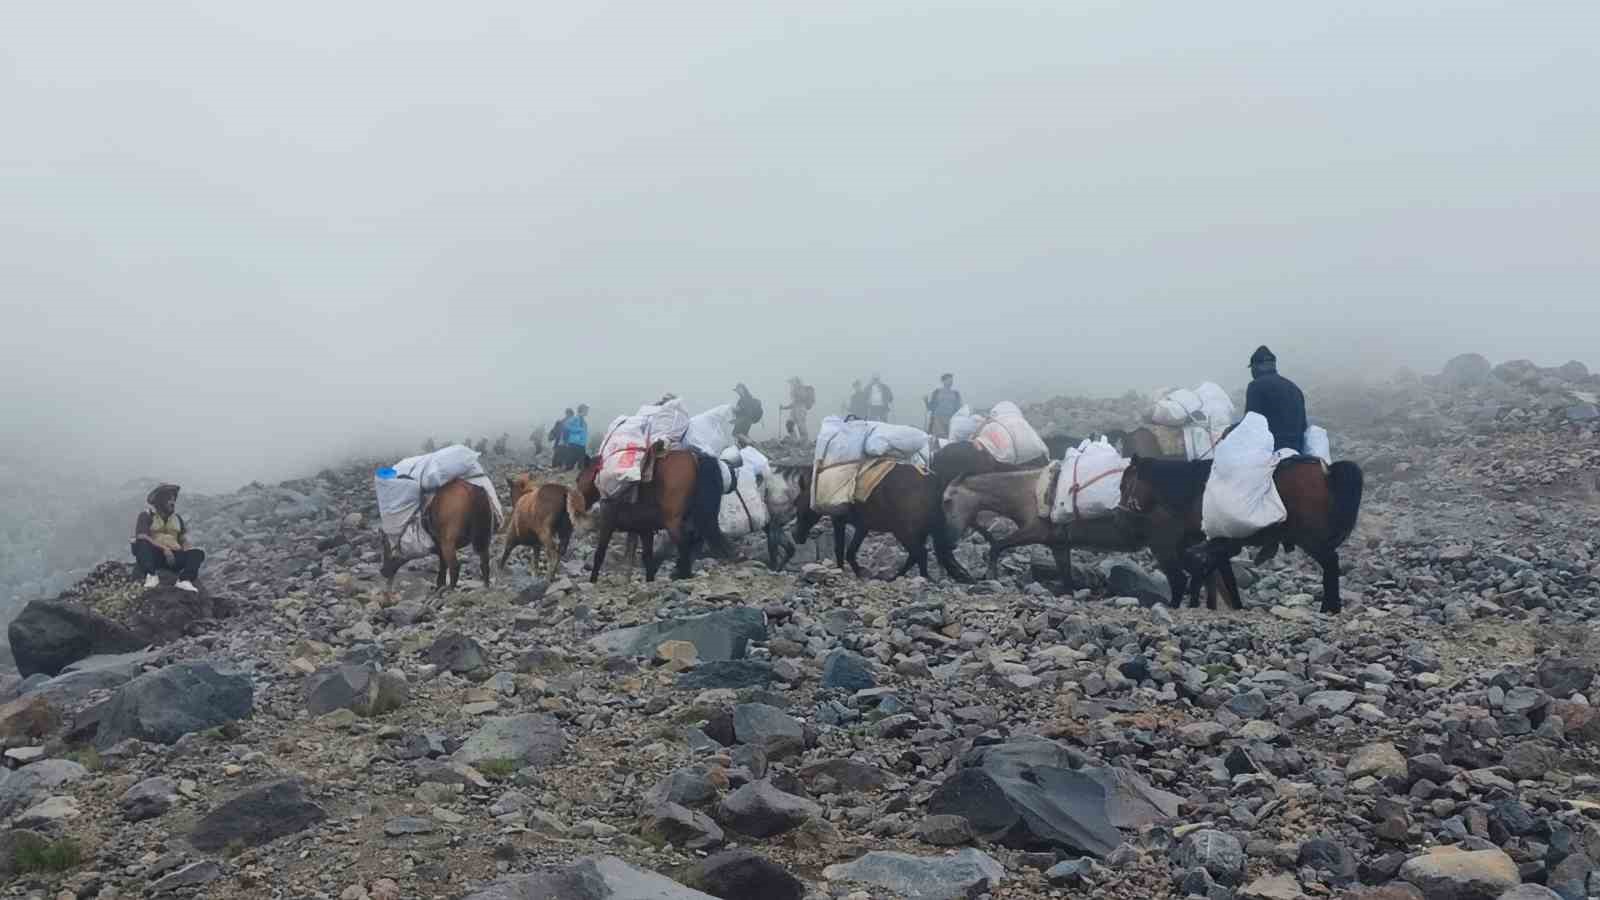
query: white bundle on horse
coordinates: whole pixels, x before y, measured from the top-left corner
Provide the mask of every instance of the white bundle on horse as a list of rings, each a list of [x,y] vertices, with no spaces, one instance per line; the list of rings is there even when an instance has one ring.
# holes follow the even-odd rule
[[[1305,455],[1318,457],[1326,464],[1331,465],[1331,446],[1328,432],[1320,426],[1313,425],[1308,427],[1304,434],[1303,443]]]
[[[734,445],[734,404],[724,404],[712,408],[692,417],[689,421],[684,439],[685,444],[711,456],[718,456],[726,449]]]
[[[1129,462],[1103,437],[1095,441],[1085,440],[1076,447],[1068,449],[1063,458],[1050,518],[1055,524],[1066,524],[1075,520],[1098,518],[1112,514],[1120,504],[1122,474]]]
[[[630,486],[639,483],[642,478],[642,468],[649,445],[646,435],[646,421],[643,416],[619,416],[609,426],[600,448],[601,463],[595,482],[597,491],[605,498],[615,497]]]
[[[719,509],[719,526],[725,537],[734,538],[765,530],[769,519],[769,513],[763,494],[763,486],[771,471],[767,458],[751,446],[737,451],[741,463],[736,470],[721,466],[724,477],[724,492]],[[733,479],[733,491],[728,490],[730,474]]]
[[[493,484],[479,461],[480,454],[460,444],[446,447],[432,453],[409,457],[375,473],[374,484],[380,516],[380,528],[391,542],[391,549],[397,557],[408,559],[433,553],[435,543],[422,526],[422,513],[431,494],[457,478],[466,480],[485,490],[491,503],[496,529],[503,519],[500,503]]]
[[[682,444],[690,425],[690,417],[680,398],[674,398],[662,405],[649,404],[641,407],[636,414],[645,420],[644,430],[647,442],[665,441],[668,449],[676,448]]]
[[[926,432],[911,426],[873,422],[864,439],[863,449],[867,457],[880,457],[891,456],[908,460],[927,450],[930,438]]]
[[[971,440],[977,433],[983,423],[983,417],[974,414],[969,406],[963,405],[951,419],[948,435],[948,439],[952,441],[964,441]]]
[[[1014,403],[1007,401],[995,405],[986,421],[981,425],[974,440],[977,445],[985,450],[999,463],[1014,464],[1042,458],[1048,454],[1048,448],[1043,440],[1022,414],[1020,408]]]
[[[1202,528],[1208,538],[1247,538],[1287,519],[1286,509],[1276,487],[1274,476],[1278,462],[1295,454],[1292,450],[1274,451],[1274,440],[1265,418],[1257,413],[1248,413],[1230,435],[1216,446],[1211,473],[1203,491]]]

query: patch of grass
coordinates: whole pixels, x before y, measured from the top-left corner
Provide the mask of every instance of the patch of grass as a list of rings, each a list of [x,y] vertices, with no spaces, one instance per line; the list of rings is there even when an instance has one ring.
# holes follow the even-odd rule
[[[245,852],[248,848],[242,838],[236,838],[225,845],[222,851],[223,858],[233,859]]]
[[[104,763],[98,752],[93,746],[86,745],[72,751],[67,757],[81,765],[90,772],[100,772],[104,767]]]
[[[522,767],[515,759],[497,759],[485,761],[474,766],[485,778],[500,781],[508,779]]]
[[[82,849],[74,839],[65,838],[41,845],[23,844],[16,848],[14,860],[16,870],[20,873],[59,873],[75,868],[82,863]]]

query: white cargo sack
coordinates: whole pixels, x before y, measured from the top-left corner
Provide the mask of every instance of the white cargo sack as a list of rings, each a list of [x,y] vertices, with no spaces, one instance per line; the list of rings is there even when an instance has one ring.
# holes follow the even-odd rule
[[[931,437],[925,432],[912,426],[897,425],[886,423],[872,422],[865,435],[863,449],[866,456],[871,457],[889,456],[908,459],[926,451]]]
[[[644,431],[648,442],[665,441],[668,449],[676,448],[682,444],[690,425],[690,417],[681,399],[675,398],[664,404],[642,406],[637,414],[645,420]]]
[[[727,538],[736,538],[765,530],[769,519],[768,509],[763,497],[761,482],[765,476],[758,477],[758,472],[767,465],[764,457],[759,458],[759,463],[746,456],[737,471],[732,492],[725,491],[720,504],[718,517],[720,530]],[[730,470],[723,468],[725,479]]]
[[[814,463],[820,467],[824,467],[859,461],[865,458],[864,442],[873,424],[864,420],[846,421],[837,415],[823,418],[815,444]]]
[[[950,420],[949,432],[947,436],[950,441],[968,441],[974,437],[983,423],[982,417],[975,415],[969,406],[963,405]]]
[[[1076,447],[1067,450],[1062,461],[1056,492],[1049,517],[1055,524],[1066,524],[1076,520],[1099,518],[1112,514],[1121,503],[1120,487],[1123,473],[1129,462],[1120,455],[1116,448],[1102,437],[1095,441],[1085,440]]]
[[[684,440],[685,444],[711,456],[719,456],[728,448],[734,445],[734,415],[733,404],[724,404],[712,408],[692,417],[689,422]]]
[[[1211,458],[1215,447],[1233,421],[1234,406],[1226,391],[1214,383],[1206,382],[1193,392],[1200,400],[1200,409],[1191,415],[1191,420],[1183,429],[1186,456],[1191,461]]]
[[[642,477],[642,465],[649,445],[646,439],[645,420],[640,416],[621,416],[614,420],[608,428],[600,448],[601,465],[596,475],[596,489],[604,499],[614,498],[628,488],[639,483]]]
[[[463,479],[481,488],[487,493],[493,513],[495,531],[499,530],[504,518],[496,489],[479,461],[478,453],[462,445],[452,445],[434,452],[406,458],[386,469],[379,469],[373,477],[380,517],[380,528],[389,540],[392,554],[403,559],[413,559],[434,552],[434,542],[423,527],[422,514],[429,495],[456,479]]]
[[[1303,438],[1303,444],[1306,455],[1320,458],[1327,465],[1332,465],[1330,439],[1327,431],[1320,426],[1308,426]]]
[[[1010,465],[1046,457],[1048,449],[1042,438],[1025,418],[1016,404],[1011,402],[1002,402],[994,406],[987,420],[982,423],[973,441],[987,452],[998,462]]]
[[[1208,538],[1247,538],[1286,519],[1286,510],[1275,484],[1274,474],[1279,461],[1296,454],[1291,450],[1273,451],[1274,441],[1265,418],[1257,413],[1249,413],[1228,437],[1216,446],[1212,470],[1203,493],[1202,528]]]
[[[1190,424],[1192,418],[1202,412],[1203,403],[1198,393],[1187,389],[1179,389],[1168,393],[1156,402],[1150,413],[1150,420],[1156,424],[1172,427],[1180,427]]]

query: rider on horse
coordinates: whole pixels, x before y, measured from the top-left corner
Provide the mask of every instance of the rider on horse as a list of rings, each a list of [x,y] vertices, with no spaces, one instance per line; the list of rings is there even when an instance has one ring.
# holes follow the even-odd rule
[[[1275,355],[1263,344],[1251,356],[1249,366],[1253,379],[1246,392],[1246,414],[1256,412],[1265,418],[1274,437],[1274,450],[1289,448],[1299,453],[1304,453],[1304,436],[1307,426],[1304,395],[1296,384],[1278,373]]]

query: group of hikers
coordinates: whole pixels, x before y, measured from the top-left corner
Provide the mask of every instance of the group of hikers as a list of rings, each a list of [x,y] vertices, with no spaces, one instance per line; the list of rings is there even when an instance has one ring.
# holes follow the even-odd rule
[[[162,483],[148,493],[145,509],[138,514],[130,549],[136,564],[136,574],[148,589],[159,585],[163,573],[173,578],[177,588],[194,592],[205,552],[189,544],[186,526],[176,507],[180,489],[176,484]],[[1245,413],[1261,414],[1273,436],[1274,449],[1303,453],[1307,421],[1304,394],[1296,384],[1277,371],[1277,359],[1270,349],[1261,345],[1248,359],[1252,379],[1246,391]],[[569,407],[547,432],[535,432],[553,445],[552,464],[557,470],[581,467],[589,457],[588,405],[580,404],[574,409]],[[847,416],[875,421],[887,421],[893,404],[893,393],[876,373],[867,383],[855,382],[847,409]],[[954,373],[944,373],[937,388],[925,397],[929,432],[936,435],[948,433],[951,419],[963,408],[961,394],[954,386]],[[789,403],[783,405],[786,432],[798,441],[809,441],[808,413],[815,407],[815,389],[796,376],[789,379]],[[762,419],[762,406],[743,383],[735,385],[734,435],[747,441],[750,428]],[[496,446],[504,447],[504,435]]]

